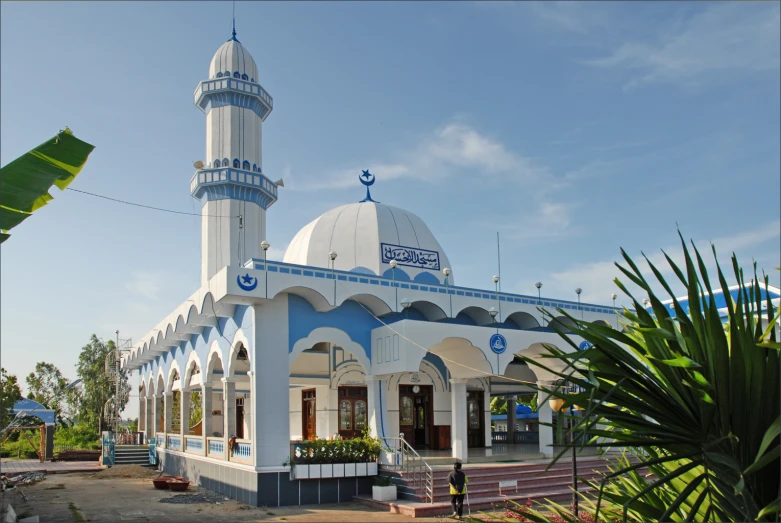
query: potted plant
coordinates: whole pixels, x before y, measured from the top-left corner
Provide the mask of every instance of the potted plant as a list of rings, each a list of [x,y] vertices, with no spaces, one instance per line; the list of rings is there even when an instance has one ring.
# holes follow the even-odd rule
[[[391,482],[390,478],[386,476],[376,476],[372,490],[373,500],[380,501],[395,501],[397,498],[397,486]]]

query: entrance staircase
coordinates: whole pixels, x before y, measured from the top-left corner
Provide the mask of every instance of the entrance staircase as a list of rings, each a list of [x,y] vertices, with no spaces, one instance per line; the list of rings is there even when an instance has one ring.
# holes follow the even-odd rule
[[[149,466],[149,450],[148,446],[136,445],[115,445],[115,460],[114,464],[117,466],[122,465],[136,464],[144,466]]]
[[[571,482],[572,477],[570,460],[565,457],[547,471],[549,460],[510,464],[505,463],[464,465],[463,470],[468,478],[469,505],[472,511],[485,510],[495,510],[503,512],[505,503],[510,500],[523,504],[529,499],[540,501],[547,499],[559,502],[566,502],[572,498]],[[384,502],[373,501],[370,497],[356,496],[356,501],[386,508],[391,512],[416,517],[447,515],[451,513],[449,488],[447,477],[453,467],[434,467],[433,472],[433,502],[429,502],[425,489],[403,471],[381,470],[380,475],[387,476],[397,485],[398,501]],[[578,478],[595,479],[599,477],[599,472],[607,472],[608,461],[595,456],[578,458]],[[500,486],[500,482],[516,481],[517,488]],[[579,492],[591,490],[580,482]]]

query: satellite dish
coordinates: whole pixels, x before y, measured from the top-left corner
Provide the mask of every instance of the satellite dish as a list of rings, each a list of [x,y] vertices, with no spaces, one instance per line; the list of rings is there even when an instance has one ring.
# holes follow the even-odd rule
[[[284,187],[284,185],[283,178],[281,178],[277,181],[273,183],[278,187]]]
[[[204,168],[204,162],[199,160],[199,161],[194,162],[194,167],[199,170]]]

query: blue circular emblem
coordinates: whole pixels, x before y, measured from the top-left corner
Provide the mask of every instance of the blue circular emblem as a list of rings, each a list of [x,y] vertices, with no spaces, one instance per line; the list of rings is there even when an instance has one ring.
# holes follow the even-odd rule
[[[579,344],[578,350],[586,350],[592,347],[592,344],[589,342],[585,340]]]
[[[250,291],[254,290],[257,286],[258,282],[257,278],[250,276],[248,273],[244,276],[237,276],[237,283],[240,288],[245,291]]]
[[[501,354],[505,352],[507,348],[507,342],[506,338],[502,335],[497,333],[491,336],[490,341],[490,346],[492,351],[497,354]]]

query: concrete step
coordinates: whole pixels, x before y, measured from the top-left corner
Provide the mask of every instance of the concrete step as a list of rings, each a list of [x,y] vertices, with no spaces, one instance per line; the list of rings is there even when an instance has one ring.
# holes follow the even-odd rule
[[[464,504],[464,516],[470,511],[475,512],[481,510],[490,510],[503,511],[508,501],[514,501],[523,504],[528,500],[537,501],[543,501],[547,499],[552,501],[565,502],[573,497],[570,488],[560,489],[540,490],[523,495],[491,496],[474,496],[470,495],[469,502]],[[449,497],[446,501],[436,501],[432,503],[426,503],[402,500],[389,502],[374,501],[370,497],[356,496],[352,498],[357,502],[371,506],[387,509],[390,513],[398,513],[413,517],[425,517],[446,516],[452,513]],[[581,488],[579,492],[588,493],[593,492],[591,488]]]

